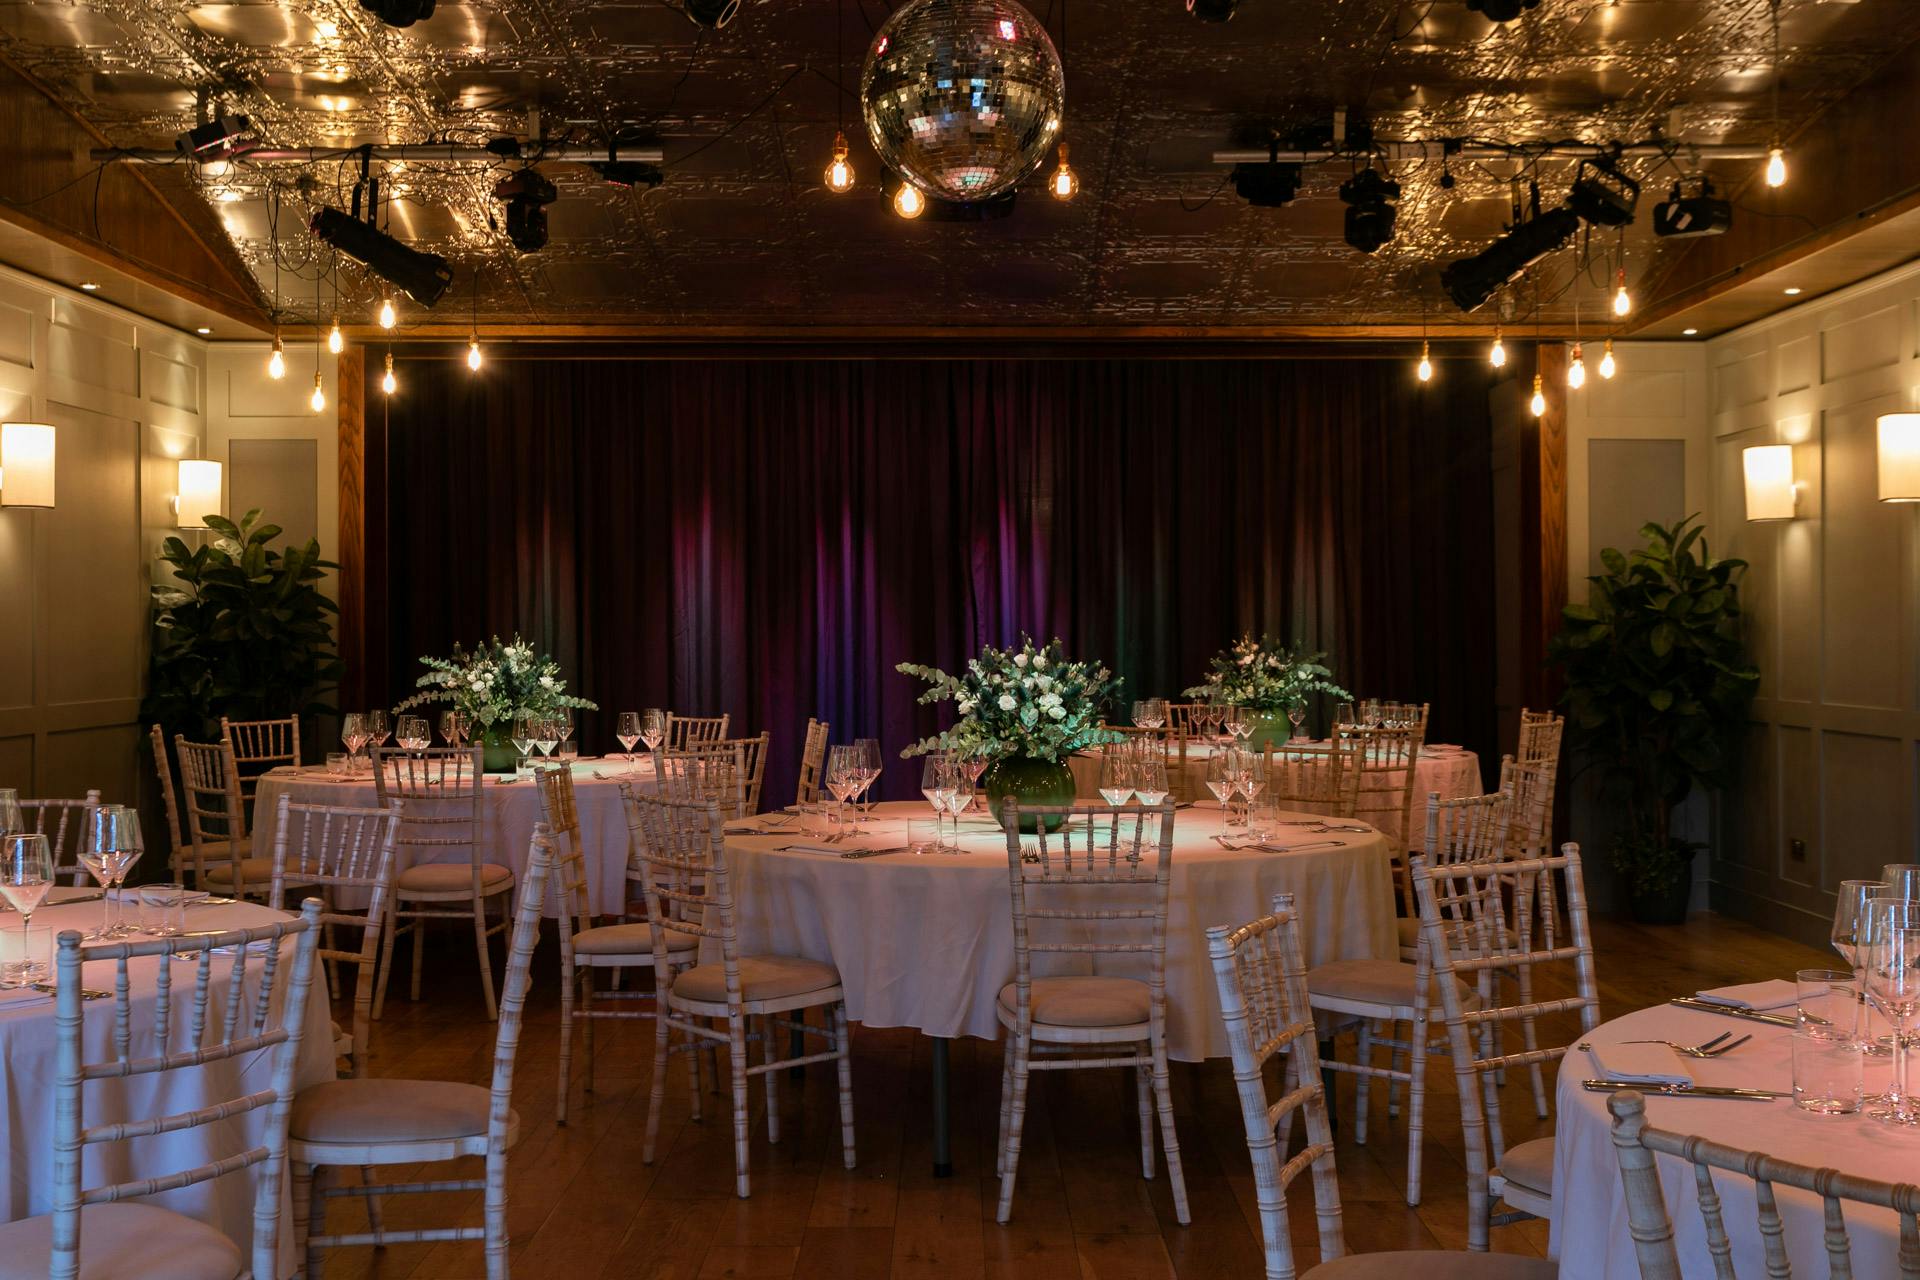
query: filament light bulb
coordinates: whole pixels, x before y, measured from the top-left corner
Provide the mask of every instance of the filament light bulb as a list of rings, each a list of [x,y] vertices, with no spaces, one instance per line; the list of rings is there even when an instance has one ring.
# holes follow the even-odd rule
[[[925,210],[925,197],[912,183],[903,181],[895,194],[893,203],[896,214],[905,219],[915,219]]]
[[[1428,343],[1423,339],[1422,354],[1416,370],[1418,380],[1423,383],[1429,382],[1433,374],[1433,370]]]
[[[1783,149],[1776,145],[1770,149],[1764,172],[1765,184],[1772,188],[1782,187],[1787,179],[1787,169]]]
[[[327,341],[327,347],[332,354],[339,355],[344,349],[344,339],[338,323],[337,314],[333,319]]]
[[[393,356],[389,353],[385,356],[384,374],[381,384],[382,392],[390,396],[397,390],[397,383],[393,368]]]
[[[825,172],[825,182],[828,189],[835,193],[844,193],[852,187],[854,180],[854,172],[848,158],[849,146],[844,132],[837,132],[833,147],[831,163]]]
[[[476,336],[470,337],[466,359],[467,366],[470,370],[477,371],[482,367],[483,361],[481,349]]]
[[[1543,417],[1547,409],[1547,403],[1544,395],[1541,375],[1535,374],[1533,380],[1533,392],[1529,405],[1530,411],[1537,417]]]
[[[1603,379],[1612,379],[1617,371],[1617,367],[1611,339],[1607,339],[1605,345],[1602,358],[1598,366],[1598,372]]]
[[[397,325],[397,314],[391,296],[383,297],[378,314],[378,323],[381,328],[391,330]]]
[[[280,336],[276,334],[267,368],[270,378],[277,380],[282,379],[286,371],[283,342]]]
[[[1078,180],[1068,162],[1068,146],[1063,142],[1058,149],[1058,166],[1050,181],[1049,189],[1054,198],[1063,202],[1072,200],[1079,190]]]
[[[1507,353],[1503,343],[1500,329],[1496,326],[1496,332],[1488,356],[1491,365],[1495,368],[1503,368],[1507,362]]]
[[[326,399],[322,374],[317,371],[314,376],[314,386],[309,402],[313,411],[317,413],[323,411],[326,405]]]
[[[1632,305],[1631,297],[1627,289],[1624,268],[1621,268],[1617,274],[1617,286],[1612,302],[1613,314],[1618,317],[1625,317],[1630,313]]]
[[[1586,384],[1587,374],[1580,343],[1575,343],[1567,373],[1567,381],[1570,388],[1578,390]]]

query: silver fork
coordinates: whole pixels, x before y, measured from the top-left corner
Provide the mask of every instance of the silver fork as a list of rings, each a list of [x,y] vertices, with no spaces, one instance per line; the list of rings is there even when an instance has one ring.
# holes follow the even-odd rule
[[[1753,1037],[1749,1034],[1727,1043],[1731,1032],[1727,1032],[1695,1046],[1687,1046],[1664,1040],[1647,1040],[1623,1042],[1633,1044],[1663,1044],[1680,1054],[1687,1057],[1705,1059],[1717,1058],[1743,1045]]]

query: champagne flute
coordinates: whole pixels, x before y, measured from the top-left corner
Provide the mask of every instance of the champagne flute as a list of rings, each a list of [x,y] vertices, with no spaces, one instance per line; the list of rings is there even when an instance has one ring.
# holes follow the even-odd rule
[[[0,835],[0,892],[23,919],[23,956],[28,955],[32,915],[53,887],[54,875],[48,840],[44,834],[14,832]],[[10,966],[0,977],[0,985],[22,985],[42,977],[33,961],[29,958]]]
[[[1885,1106],[1869,1110],[1868,1115],[1887,1124],[1906,1126],[1920,1125],[1920,1111],[1916,1111],[1908,1091],[1907,1068],[1908,1048],[1907,1023],[1920,1008],[1920,901],[1882,896],[1870,900],[1867,915],[1868,927],[1862,945],[1865,991],[1893,1023],[1893,1069]]]
[[[624,711],[617,714],[616,737],[621,744],[628,761],[632,763],[634,746],[641,740],[641,721],[638,712]]]
[[[119,921],[117,886],[140,855],[143,847],[137,811],[126,805],[100,805],[91,815],[82,833],[78,856],[82,864],[103,890],[102,921],[99,931],[86,935],[90,940],[111,940],[131,931]]]
[[[423,751],[432,744],[428,723],[424,717],[415,715],[403,715],[397,718],[396,732],[396,740],[403,749],[410,751]]]

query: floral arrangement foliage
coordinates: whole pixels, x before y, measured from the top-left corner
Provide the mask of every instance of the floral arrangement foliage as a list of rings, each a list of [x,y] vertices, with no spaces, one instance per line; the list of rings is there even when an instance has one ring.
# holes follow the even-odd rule
[[[973,758],[1021,757],[1055,763],[1084,748],[1121,740],[1122,736],[1102,726],[1102,716],[1109,702],[1117,696],[1121,682],[1103,663],[1069,660],[1058,637],[1042,646],[1023,633],[1019,647],[1004,649],[987,646],[958,675],[914,663],[900,663],[896,670],[926,680],[930,686],[917,700],[921,704],[952,700],[960,717],[950,729],[905,748],[901,755],[909,757],[946,749]]]
[[[517,713],[550,714],[566,708],[598,710],[595,702],[568,694],[557,663],[516,634],[504,644],[497,635],[468,651],[456,643],[449,657],[423,656],[420,661],[429,669],[415,681],[420,691],[401,702],[395,710],[403,711],[429,703],[447,703],[483,728],[510,723]]]
[[[1312,694],[1323,693],[1347,700],[1353,695],[1332,681],[1332,671],[1321,662],[1325,654],[1282,645],[1268,635],[1256,639],[1249,633],[1212,659],[1206,680],[1184,691],[1187,696],[1205,701],[1266,711],[1283,711],[1306,704]]]

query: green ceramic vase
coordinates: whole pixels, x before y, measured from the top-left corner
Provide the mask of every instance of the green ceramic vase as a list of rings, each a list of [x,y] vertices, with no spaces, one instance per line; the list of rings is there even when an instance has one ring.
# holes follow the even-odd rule
[[[1067,763],[1045,761],[1022,756],[1002,757],[990,765],[980,778],[993,812],[998,816],[1003,799],[1014,797],[1023,807],[1031,805],[1070,805],[1077,798],[1074,777]],[[1038,819],[1022,814],[1019,827],[1023,833],[1036,833]],[[1059,829],[1064,819],[1058,816],[1048,816],[1048,831]]]
[[[484,770],[489,773],[514,773],[518,766],[519,754],[510,741],[511,725],[492,725],[487,728],[481,740],[484,754]]]
[[[1291,727],[1285,710],[1263,710],[1249,708],[1247,714],[1256,726],[1247,740],[1248,748],[1262,752],[1270,745],[1276,747],[1282,746],[1290,739]]]

